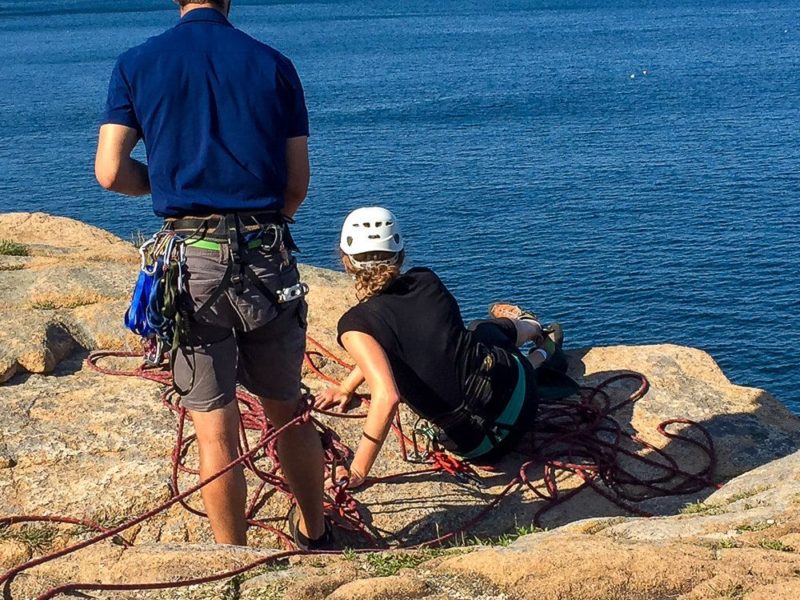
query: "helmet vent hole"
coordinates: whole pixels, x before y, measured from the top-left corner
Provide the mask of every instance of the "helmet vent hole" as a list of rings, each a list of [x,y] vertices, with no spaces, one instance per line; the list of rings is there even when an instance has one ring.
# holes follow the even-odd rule
[[[363,223],[363,225],[365,228],[370,228],[371,226],[372,225],[368,222]]]
[[[395,243],[400,243],[400,239],[401,239],[399,234],[396,234],[393,236]]]
[[[348,246],[352,246],[354,241],[353,237],[349,236],[348,236],[346,240]]]

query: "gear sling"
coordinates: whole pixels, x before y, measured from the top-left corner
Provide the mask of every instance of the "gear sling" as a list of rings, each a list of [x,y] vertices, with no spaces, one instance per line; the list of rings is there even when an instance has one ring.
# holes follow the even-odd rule
[[[160,365],[166,354],[170,357],[169,365],[172,372],[179,346],[187,342],[192,321],[210,310],[230,287],[238,294],[242,293],[246,281],[278,307],[303,297],[308,293],[308,285],[301,283],[275,291],[270,290],[260,279],[242,255],[243,250],[261,248],[268,252],[281,252],[285,261],[289,261],[289,252],[298,250],[286,225],[291,220],[279,213],[262,213],[251,215],[227,214],[220,217],[189,217],[166,222],[163,228],[140,247],[141,267],[130,306],[125,315],[125,325],[134,333],[145,339],[145,360],[150,366]],[[194,247],[210,250],[219,250],[227,246],[228,264],[220,283],[205,302],[197,309],[193,310],[187,288],[186,247]],[[194,375],[187,390],[175,389],[183,396],[193,387]],[[244,218],[252,219],[253,225],[243,225]]]

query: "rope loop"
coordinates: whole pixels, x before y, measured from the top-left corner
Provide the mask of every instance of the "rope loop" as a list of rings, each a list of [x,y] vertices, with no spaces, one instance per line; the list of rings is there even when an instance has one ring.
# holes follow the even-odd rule
[[[509,495],[527,489],[543,502],[532,519],[539,526],[544,514],[588,488],[630,513],[649,517],[635,503],[654,496],[692,493],[707,487],[721,487],[712,480],[716,456],[710,432],[694,421],[679,418],[666,420],[656,430],[667,441],[688,445],[700,451],[707,460],[698,472],[687,472],[669,453],[631,433],[614,416],[615,412],[640,400],[650,387],[645,376],[635,373],[622,373],[591,387],[582,387],[579,400],[557,400],[541,406],[532,440],[518,450],[524,458],[518,471],[499,493],[487,496],[487,504],[478,514],[452,531],[407,548],[429,547],[453,540],[481,521]],[[5,584],[6,598],[11,598],[10,583],[20,573],[113,537],[127,547],[133,545],[120,534],[178,504],[197,516],[207,516],[186,503],[188,497],[240,464],[260,480],[246,510],[247,523],[275,534],[282,545],[291,547],[289,536],[256,516],[259,508],[277,493],[292,499],[291,491],[281,473],[276,446],[279,436],[291,427],[312,422],[320,434],[331,484],[325,504],[326,514],[342,529],[359,534],[371,547],[381,547],[382,542],[368,530],[359,504],[352,494],[348,480],[335,481],[337,466],[346,464],[353,453],[332,429],[312,416],[314,412],[342,418],[365,418],[365,414],[342,414],[314,410],[312,393],[306,390],[294,419],[277,429],[268,422],[259,398],[240,390],[236,392],[240,408],[240,456],[215,475],[183,491],[179,488],[179,474],[198,474],[184,463],[195,436],[185,434],[186,415],[172,386],[171,377],[163,362],[159,367],[143,365],[129,371],[100,365],[106,359],[130,359],[136,355],[123,352],[93,352],[86,360],[87,367],[103,375],[140,378],[163,385],[162,404],[175,414],[177,434],[172,453],[171,497],[160,505],[113,528],[67,517],[37,516],[0,517],[0,527],[39,521],[66,524],[80,524],[98,532],[95,536],[42,557],[32,559],[0,576],[0,585]],[[484,484],[475,469],[468,463],[429,444],[418,446],[416,426],[410,438],[404,434],[399,418],[392,425],[405,460],[414,463],[414,457],[423,457],[430,467],[368,479],[370,486],[424,473],[444,473],[463,483]],[[292,550],[275,554],[227,572],[186,581],[125,584],[72,583],[51,589],[37,600],[46,600],[61,594],[95,591],[120,591],[174,589],[229,579],[252,569],[304,552]],[[352,367],[311,337],[307,341],[316,348],[306,353],[305,362],[321,381],[338,385],[314,360],[347,368]],[[637,387],[621,400],[613,402],[610,385],[625,381]],[[633,464],[644,467],[651,476],[646,479],[631,472]],[[562,490],[567,474],[576,477],[578,484]],[[533,468],[541,468],[541,485],[534,485]],[[246,433],[258,431],[258,442],[251,446]]]

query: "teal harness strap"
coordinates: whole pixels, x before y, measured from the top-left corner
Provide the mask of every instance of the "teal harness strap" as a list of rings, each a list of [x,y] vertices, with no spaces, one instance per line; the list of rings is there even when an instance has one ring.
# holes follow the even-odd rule
[[[467,453],[460,456],[465,459],[470,459],[479,457],[489,452],[495,448],[497,443],[501,442],[507,438],[511,433],[511,429],[515,426],[524,406],[527,391],[526,386],[525,371],[519,357],[515,355],[513,355],[518,367],[518,379],[517,384],[512,395],[503,411],[498,417],[495,422],[501,430],[495,438],[494,444],[487,434],[478,447]]]

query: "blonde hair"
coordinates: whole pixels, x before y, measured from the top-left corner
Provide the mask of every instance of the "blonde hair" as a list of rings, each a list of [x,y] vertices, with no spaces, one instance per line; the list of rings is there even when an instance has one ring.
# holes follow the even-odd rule
[[[364,266],[356,266],[350,256],[342,253],[342,260],[347,272],[354,275],[356,294],[359,300],[363,302],[384,292],[394,280],[399,277],[404,258],[404,251],[397,254],[386,252],[375,252],[352,255],[357,263],[368,263]],[[397,258],[392,263],[391,258]]]

